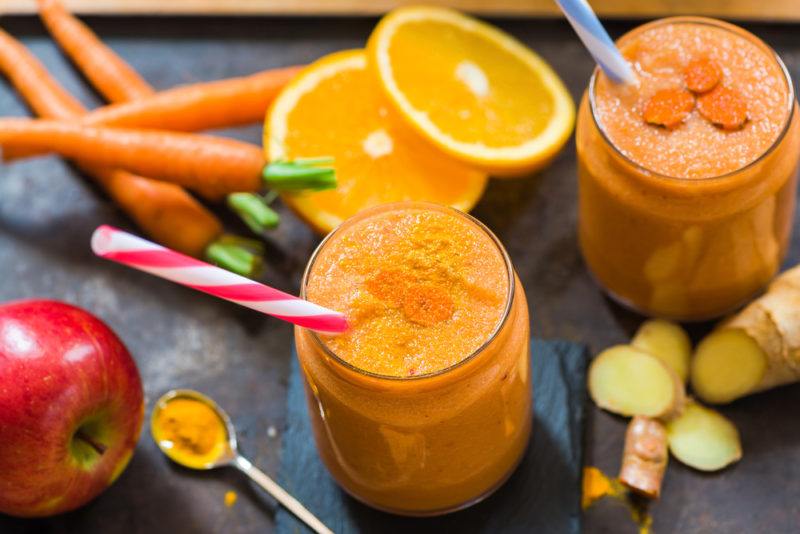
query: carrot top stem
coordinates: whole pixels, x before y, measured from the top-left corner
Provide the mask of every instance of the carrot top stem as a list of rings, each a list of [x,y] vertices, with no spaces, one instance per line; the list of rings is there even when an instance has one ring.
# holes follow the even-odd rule
[[[264,261],[263,257],[264,251],[263,245],[258,241],[228,234],[224,234],[208,246],[205,251],[205,256],[208,261],[218,266],[246,277],[255,277],[263,273]]]
[[[263,179],[268,188],[280,192],[319,191],[336,188],[337,182],[334,168],[329,165],[333,162],[333,158],[301,158],[289,161],[276,161],[268,164],[263,171]]]
[[[274,190],[270,190],[265,193],[262,198],[264,203],[269,206],[274,201],[278,198],[279,194],[278,192]]]
[[[227,204],[245,223],[255,234],[261,234],[267,230],[276,228],[280,222],[280,218],[277,212],[268,206],[269,201],[265,198],[253,193],[243,192],[229,194],[227,197]]]

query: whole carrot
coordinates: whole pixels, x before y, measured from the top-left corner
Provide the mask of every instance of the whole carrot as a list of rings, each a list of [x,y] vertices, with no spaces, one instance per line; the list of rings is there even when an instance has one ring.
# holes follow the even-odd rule
[[[214,92],[218,98],[216,108],[208,98],[202,97],[204,105],[200,116],[207,115],[217,121],[222,121],[225,115],[232,116],[246,115],[261,120],[262,104],[258,101],[265,96],[259,93],[259,83],[268,84],[262,88],[273,96],[278,89],[276,82],[287,83],[281,77],[293,73],[287,69],[271,75],[258,76],[257,80],[251,79],[236,88],[246,93],[250,92],[251,96],[229,94],[230,99],[225,98],[225,85],[214,85]],[[295,191],[302,185],[305,189],[320,190],[335,187],[336,182],[333,168],[323,166],[330,162],[326,158],[285,162],[276,162],[268,165],[264,172],[265,183],[274,190]],[[103,49],[107,56],[113,56],[113,60],[95,64],[98,69],[106,68],[106,72],[87,72],[88,65],[77,56],[73,56],[73,60],[84,72],[90,80],[104,79],[107,84],[117,86],[108,89],[125,95],[128,88],[123,77],[115,75],[115,65],[122,64],[133,70],[110,49],[104,46],[97,36],[86,26],[61,7],[60,15],[65,25],[81,27],[85,47]],[[227,196],[227,205],[258,235],[278,224],[279,216],[268,206],[275,197],[273,193],[263,197],[254,193],[239,192]],[[191,101],[198,101],[201,95],[186,89],[179,92],[183,100],[179,99],[187,108],[181,119],[174,122],[197,121],[195,114],[200,110]],[[198,184],[192,188],[207,200],[219,200],[221,195],[212,185]],[[51,32],[54,37],[70,55],[72,50],[79,52],[71,43],[60,41],[70,35]],[[52,5],[56,0],[49,0],[44,6]],[[136,94],[130,94],[130,100],[136,100]],[[158,113],[157,109],[151,116],[155,118]],[[199,123],[195,122],[194,128],[199,128]]]
[[[125,76],[119,76],[120,64],[126,71],[134,70],[128,65],[109,48],[105,46],[95,34],[80,21],[62,7],[58,0],[40,1],[40,13],[54,38],[61,43],[62,47],[84,73],[91,81],[102,80],[105,87],[95,86],[107,95],[116,94],[127,96],[126,100],[135,100],[146,97],[139,91],[130,91]],[[223,106],[227,109],[216,109],[209,100],[200,113],[190,102],[199,96],[190,90],[185,90],[181,95],[189,108],[183,115],[182,122],[204,116],[221,120],[222,116],[229,114],[233,115],[245,113],[251,117],[258,115],[256,120],[261,120],[267,105],[261,106],[258,100],[264,96],[257,94],[247,99],[244,95],[230,95],[232,100],[218,101],[218,106]],[[269,199],[252,193],[241,192],[234,198],[228,198],[228,205],[255,233],[260,234],[277,224],[278,216],[269,206]],[[48,18],[54,18],[57,14],[61,25],[80,29],[83,47],[102,51],[106,61],[91,64],[82,60],[80,47],[69,41],[70,33],[53,31],[57,26],[46,23]],[[320,176],[324,178],[318,187],[332,187],[331,183],[325,181],[329,176],[329,170],[322,170],[312,165],[304,167],[300,165],[292,166],[292,172],[300,175],[299,181],[304,181],[306,176]],[[220,200],[220,194],[212,188],[200,185],[195,188],[196,192],[208,200]],[[259,89],[249,82],[237,88],[245,91]],[[218,96],[224,96],[224,87],[216,86],[215,90]],[[275,79],[269,80],[260,79],[257,81],[273,83]],[[147,84],[140,78],[136,84]],[[157,109],[150,117],[155,117],[158,113]],[[48,8],[58,7],[49,13]],[[90,66],[99,70],[89,71]],[[230,109],[232,103],[237,108]],[[277,90],[270,86],[271,91]]]
[[[77,99],[62,89],[56,81],[49,74],[43,65],[29,52],[25,46],[0,28],[0,69],[14,86],[18,88],[29,105],[37,114],[56,119],[67,119],[83,115],[86,110]]]
[[[222,225],[214,215],[178,186],[137,176],[124,171],[78,164],[82,170],[99,183],[116,203],[152,238],[167,246],[196,257],[201,257],[208,246],[222,235]],[[56,82],[41,63],[18,41],[0,29],[0,70],[18,90],[37,114],[47,117],[66,119],[82,115],[85,111],[82,105]]]
[[[63,156],[105,166],[121,168],[136,173],[222,196],[236,191],[256,191],[262,186],[262,172],[266,163],[261,148],[255,145],[232,139],[196,134],[148,130],[87,126],[70,122],[17,119],[0,119],[0,145],[24,143],[33,147],[56,152]]]
[[[81,118],[82,124],[161,129],[180,131],[194,131],[242,125],[262,121],[270,103],[278,93],[296,74],[303,67],[286,67],[266,71],[248,76],[182,86],[156,93],[138,100],[110,105],[90,112]],[[36,152],[24,147],[7,146],[4,155],[7,160],[36,155]]]
[[[83,124],[162,129],[177,131],[196,131],[249,124],[263,121],[268,107],[283,87],[301,70],[301,65],[268,70],[251,75],[216,81],[181,86],[130,102],[111,105],[92,111],[82,119]]]
[[[133,69],[116,55],[112,50],[99,40],[91,30],[67,11],[59,0],[38,0],[40,16],[51,34],[91,82],[93,86],[111,102],[122,102],[143,97],[154,92],[148,83]]]

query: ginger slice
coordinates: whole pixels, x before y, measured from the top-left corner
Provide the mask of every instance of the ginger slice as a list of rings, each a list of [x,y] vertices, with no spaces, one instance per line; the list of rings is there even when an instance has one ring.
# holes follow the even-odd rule
[[[682,327],[675,323],[664,320],[657,319],[645,321],[639,328],[631,342],[632,346],[647,352],[656,357],[669,366],[684,383],[688,380],[691,352],[691,342],[688,335]]]
[[[724,328],[711,333],[698,344],[692,364],[691,373],[692,386],[697,396],[706,402],[717,404],[730,402],[752,391],[763,378],[767,367],[767,356],[754,339],[743,330],[736,328]]]
[[[732,422],[717,412],[694,402],[689,402],[680,416],[670,421],[666,425],[670,452],[681,462],[690,467],[704,471],[717,471],[741,459],[742,449],[738,431]]]
[[[695,98],[691,93],[681,88],[676,88],[672,89],[666,89],[657,91],[645,104],[643,110],[643,118],[647,123],[666,127],[671,130],[681,124],[689,115],[693,109],[695,104]]]
[[[718,403],[729,402],[745,395],[783,385],[800,381],[800,321],[797,316],[800,305],[800,266],[796,266],[777,277],[765,294],[751,303],[709,335],[698,345],[691,368],[691,382],[699,397],[707,402]]]
[[[601,352],[592,362],[589,370],[588,383],[590,396],[599,407],[618,414],[627,416],[640,415],[655,417],[668,417],[680,412],[684,399],[684,386],[674,371],[656,357],[629,345],[618,345]]]
[[[707,58],[691,61],[684,70],[684,78],[687,88],[696,93],[704,93],[713,89],[720,81],[722,77],[722,71],[716,63]]]
[[[726,130],[736,130],[743,126],[747,120],[748,116],[748,112],[747,103],[739,92],[733,89],[719,85],[711,91],[700,96],[697,101],[698,110],[701,115],[714,124]]]
[[[665,426],[658,420],[642,416],[636,416],[630,422],[627,429],[622,464],[618,479],[629,488],[639,494],[650,499],[657,499],[660,495],[662,481],[666,470],[668,458],[667,441],[667,434]]]

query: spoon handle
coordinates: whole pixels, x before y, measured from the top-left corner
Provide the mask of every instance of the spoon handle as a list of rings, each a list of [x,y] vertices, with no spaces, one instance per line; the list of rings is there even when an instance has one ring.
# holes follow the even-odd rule
[[[318,534],[335,534],[297,500],[288,493],[271,478],[253,465],[250,461],[238,454],[233,462],[235,466],[249,477],[257,484],[271,495],[281,504],[309,526],[313,530]]]

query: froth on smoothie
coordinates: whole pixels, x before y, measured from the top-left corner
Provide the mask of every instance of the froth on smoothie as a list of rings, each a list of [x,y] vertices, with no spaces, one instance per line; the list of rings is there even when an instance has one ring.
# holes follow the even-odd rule
[[[324,337],[324,342],[332,352],[353,366],[375,374],[402,377],[426,375],[453,366],[479,349],[491,336],[501,321],[507,305],[509,289],[509,274],[505,258],[492,238],[478,226],[455,212],[412,208],[384,212],[351,225],[335,234],[316,259],[308,278],[306,294],[311,301],[345,313],[351,326],[344,335]]]
[[[601,127],[614,146],[629,159],[648,170],[666,176],[695,179],[719,176],[738,170],[755,161],[772,146],[786,127],[790,111],[788,88],[780,65],[768,48],[738,33],[716,25],[695,22],[655,25],[622,38],[617,45],[636,71],[639,86],[615,84],[602,74],[597,77],[594,95],[594,113]],[[697,60],[711,61],[721,72],[720,85],[738,92],[746,105],[746,123],[732,131],[721,128],[705,118],[696,105],[682,124],[674,128],[665,128],[652,125],[643,120],[643,108],[657,91],[686,87],[685,68]]]

